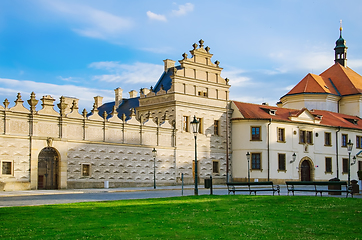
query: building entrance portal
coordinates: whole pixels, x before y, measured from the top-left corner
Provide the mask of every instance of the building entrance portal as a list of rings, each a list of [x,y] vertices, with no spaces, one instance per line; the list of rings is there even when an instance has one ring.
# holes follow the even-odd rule
[[[39,153],[38,160],[38,189],[58,189],[59,163],[59,157],[57,152],[54,148],[50,147],[46,147]]]
[[[308,160],[304,160],[301,165],[301,181],[311,181],[311,169],[310,162]]]

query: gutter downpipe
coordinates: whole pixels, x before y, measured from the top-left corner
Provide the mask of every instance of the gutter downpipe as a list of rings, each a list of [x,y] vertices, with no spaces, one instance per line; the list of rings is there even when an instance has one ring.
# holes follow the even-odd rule
[[[228,122],[229,120],[228,116],[229,112],[229,105],[227,101],[226,108],[226,181],[228,184],[229,180],[229,126]]]
[[[270,181],[270,126],[272,121],[271,117],[269,120],[268,127],[268,133],[267,148],[268,164],[268,181]]]
[[[342,127],[338,126],[338,130],[336,132],[336,156],[337,172],[337,179],[339,179],[339,161],[338,157],[339,159],[338,148],[339,148],[338,141],[338,133],[340,132],[340,128]]]

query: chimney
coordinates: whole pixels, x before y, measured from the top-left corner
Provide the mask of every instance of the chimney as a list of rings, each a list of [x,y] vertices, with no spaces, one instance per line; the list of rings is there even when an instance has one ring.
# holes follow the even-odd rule
[[[164,71],[167,72],[167,70],[175,66],[175,61],[169,59],[165,59],[167,60],[164,60]]]
[[[94,97],[95,103],[95,107],[97,108],[101,106],[102,104],[103,97],[99,96],[95,96],[97,97]]]
[[[136,98],[137,96],[137,91],[136,90],[132,90],[129,92],[130,98]]]
[[[122,88],[118,87],[120,88],[117,88],[113,91],[115,91],[115,105],[117,108],[122,101],[122,95],[123,91]]]

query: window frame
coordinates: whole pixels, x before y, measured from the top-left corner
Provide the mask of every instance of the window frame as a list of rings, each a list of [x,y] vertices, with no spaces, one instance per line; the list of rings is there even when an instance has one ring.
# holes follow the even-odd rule
[[[214,120],[214,134],[215,136],[219,136],[219,127],[220,121],[218,120]]]
[[[13,176],[14,174],[14,164],[12,160],[2,160],[1,163],[1,176]],[[10,173],[4,173],[4,165],[5,163],[10,164],[9,171],[10,169]]]
[[[331,132],[325,132],[324,135],[324,146],[328,146],[328,147],[332,146],[331,137]]]
[[[357,134],[356,139],[356,148],[358,149],[362,149],[362,136],[358,136]]]
[[[286,142],[285,135],[285,128],[279,128],[278,126],[277,131],[277,142],[284,143]]]
[[[286,154],[284,153],[278,153],[278,172],[283,171],[281,172],[286,172],[287,168],[286,170]],[[284,165],[284,169],[281,168],[282,165]],[[284,158],[283,160],[281,157],[282,155]]]
[[[348,139],[348,134],[342,134],[341,137],[342,138],[341,141],[341,147],[347,147]]]
[[[251,126],[250,129],[250,141],[262,141],[261,136],[261,126]],[[253,129],[258,129],[259,133],[257,134],[253,134]],[[254,139],[254,136],[258,136],[256,137]]]
[[[199,127],[198,132],[199,134],[203,134],[204,133],[203,128],[203,118],[197,117],[196,118],[199,122]]]
[[[348,158],[342,158],[342,174],[348,174]]]
[[[250,157],[250,171],[260,171],[264,170],[262,168],[262,154],[259,152],[252,152]],[[254,161],[259,161],[259,163],[254,164]],[[253,167],[254,165],[257,166],[259,166],[259,168]],[[258,159],[255,159],[257,155],[258,157],[259,155]]]
[[[300,129],[299,132],[299,144],[308,144],[312,145],[314,141],[313,140],[313,131],[305,130]]]
[[[331,173],[333,173],[332,162],[332,157],[325,157],[325,173],[333,174]]]
[[[182,125],[182,131],[185,132],[189,132],[190,128],[189,130],[189,118],[190,120],[189,116],[183,115],[182,122],[183,120]]]
[[[218,160],[212,160],[212,173],[215,174],[220,174],[220,161]],[[216,169],[215,167],[216,164]]]
[[[91,164],[89,163],[82,163],[81,166],[81,176],[84,177],[91,177]],[[84,174],[85,166],[88,166],[88,175],[86,175]]]

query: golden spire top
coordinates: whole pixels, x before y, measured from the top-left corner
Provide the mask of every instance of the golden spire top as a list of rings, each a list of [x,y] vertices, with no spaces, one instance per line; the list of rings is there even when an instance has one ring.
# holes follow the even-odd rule
[[[341,32],[343,28],[342,27],[342,20],[340,20],[340,30]]]

